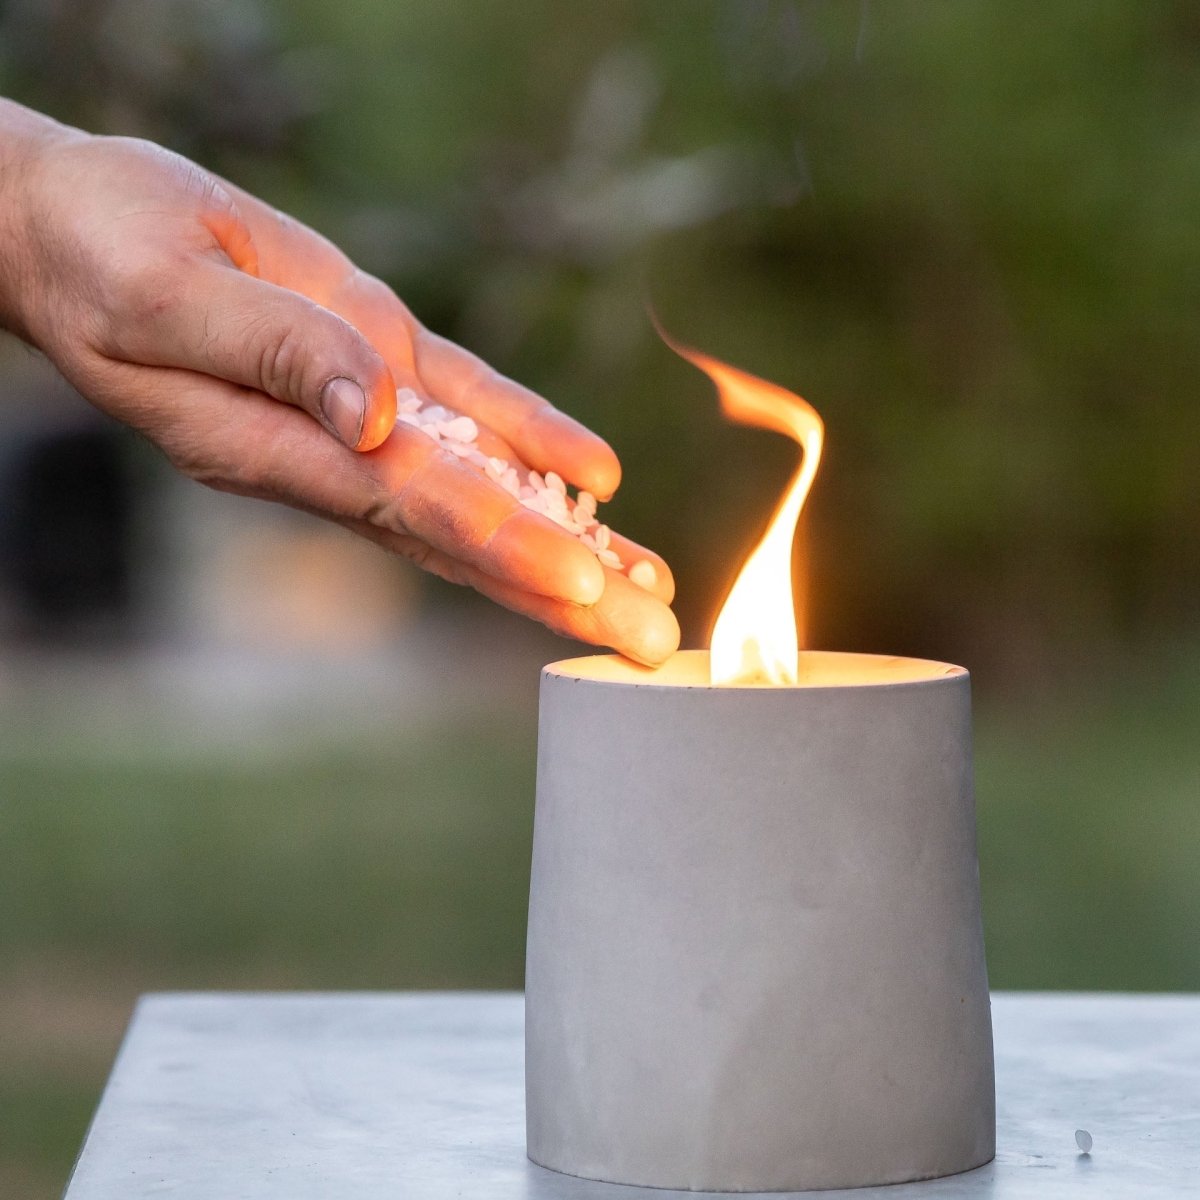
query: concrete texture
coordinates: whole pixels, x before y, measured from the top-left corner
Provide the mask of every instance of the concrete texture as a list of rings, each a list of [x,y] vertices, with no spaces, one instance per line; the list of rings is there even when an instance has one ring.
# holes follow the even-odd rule
[[[518,994],[185,994],[148,997],[141,1001],[64,1200],[453,1200],[685,1200],[686,1193],[654,1192],[582,1180],[542,1169],[526,1159],[522,1097],[522,1002]],[[1169,1200],[1195,1194],[1195,1169],[1200,1157],[1200,997],[1079,995],[995,995],[998,1101],[998,1155],[991,1164],[952,1178],[864,1191],[824,1193],[819,1200]],[[1078,1153],[1075,1129],[1094,1137],[1090,1155]]]
[[[703,656],[693,651],[656,676],[603,657],[554,665],[543,672],[527,971],[527,1111],[529,1156],[542,1165],[583,1178],[675,1189],[754,1191],[847,1188],[948,1175],[985,1164],[994,1154],[994,1090],[990,1014],[980,915],[971,765],[969,678],[959,667],[865,656],[805,654],[801,687],[707,688]]]

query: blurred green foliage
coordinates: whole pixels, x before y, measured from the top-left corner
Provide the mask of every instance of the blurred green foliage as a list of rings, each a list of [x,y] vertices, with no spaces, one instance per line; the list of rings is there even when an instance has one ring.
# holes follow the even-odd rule
[[[1200,988],[1195,850],[1200,836],[1200,661],[1193,647],[1200,616],[1200,211],[1200,9],[1189,0],[982,3],[977,0],[677,0],[673,4],[318,0],[11,0],[0,8],[0,91],[95,130],[147,135],[194,157],[320,228],[393,286],[421,316],[609,436],[627,468],[612,522],[664,552],[677,569],[686,634],[699,642],[739,556],[758,530],[795,457],[780,439],[722,425],[707,383],[657,342],[644,309],[651,302],[676,336],[805,394],[825,416],[830,440],[807,527],[813,642],[839,648],[919,653],[969,664],[977,680],[980,841],[992,980],[998,986]],[[533,762],[533,715],[523,709],[476,722],[446,715],[426,737],[309,747],[292,765],[103,765],[46,742],[0,744],[0,962],[65,962],[124,1001],[147,986],[519,985]],[[47,1196],[69,1161],[109,1053],[48,1064],[37,1048],[9,1052],[0,1089],[0,1189]]]
[[[1200,613],[1200,500],[1193,448],[1200,439],[1200,228],[1194,205],[1200,186],[1200,18],[1189,0],[1130,5],[1111,0],[863,4],[856,0],[682,0],[674,5],[441,2],[189,0],[110,0],[78,6],[11,0],[0,82],[67,118],[163,139],[317,225],[388,282],[425,318],[605,432],[623,455],[627,482],[611,517],[669,555],[681,578],[680,608],[691,641],[702,637],[738,554],[755,534],[794,456],[773,438],[721,426],[707,384],[657,343],[643,309],[650,299],[677,335],[805,393],[827,418],[830,448],[811,511],[812,627],[818,644],[955,656],[1014,679],[1186,627]]]
[[[98,975],[128,967],[142,986],[176,987],[203,977],[214,987],[255,980],[309,987],[516,987],[521,986],[534,783],[536,719],[531,707],[510,703],[493,711],[445,712],[407,734],[377,725],[283,741],[266,753],[201,757],[139,727],[110,731],[102,755],[84,733],[0,733],[0,846],[6,847],[0,878],[0,962],[57,958]],[[1140,672],[1111,694],[1073,692],[1048,695],[1023,709],[977,700],[976,790],[990,970],[995,987],[1200,989],[1200,893],[1193,874],[1200,816],[1193,785],[1199,777],[1200,646],[1169,671]]]

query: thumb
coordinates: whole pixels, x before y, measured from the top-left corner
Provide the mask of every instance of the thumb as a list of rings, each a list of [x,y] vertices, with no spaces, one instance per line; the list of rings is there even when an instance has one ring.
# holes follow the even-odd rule
[[[170,297],[143,297],[137,307],[139,319],[114,339],[116,356],[146,365],[185,368],[255,389],[308,412],[347,446],[359,450],[371,450],[385,439],[395,423],[395,385],[383,359],[358,330],[341,317],[300,294],[215,262],[201,261],[190,266],[185,279],[172,281]]]

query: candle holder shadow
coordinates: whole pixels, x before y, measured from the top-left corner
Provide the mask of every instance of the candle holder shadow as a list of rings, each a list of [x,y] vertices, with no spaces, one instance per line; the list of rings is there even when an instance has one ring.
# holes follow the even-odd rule
[[[707,652],[688,651],[653,673],[610,655],[554,663],[543,671],[526,980],[527,1148],[533,1162],[569,1174],[613,1183],[709,1191],[788,1191],[866,1186],[939,1177],[977,1167],[994,1157],[995,1109],[990,1007],[981,924],[972,777],[969,676],[963,668],[921,660],[804,652],[795,687],[710,687]]]

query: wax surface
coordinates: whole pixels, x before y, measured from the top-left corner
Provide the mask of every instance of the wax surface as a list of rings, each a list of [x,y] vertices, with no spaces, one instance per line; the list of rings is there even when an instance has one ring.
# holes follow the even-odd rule
[[[823,651],[802,651],[799,656],[799,676],[797,684],[775,689],[877,686],[911,683],[967,674],[965,669],[951,664],[921,659]],[[618,655],[583,656],[550,664],[544,670],[554,675],[621,684],[667,687],[711,687],[708,650],[686,650],[677,652],[659,669],[642,667]],[[775,685],[731,685],[726,690],[744,687],[760,691]]]

